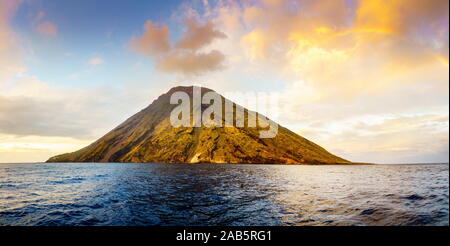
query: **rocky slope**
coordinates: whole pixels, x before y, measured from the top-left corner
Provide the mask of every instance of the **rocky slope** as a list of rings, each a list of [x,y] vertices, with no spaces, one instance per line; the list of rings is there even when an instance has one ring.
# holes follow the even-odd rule
[[[146,108],[136,114],[108,133],[90,145],[75,152],[60,155],[50,158],[47,162],[134,162],[183,163],[243,163],[288,164],[350,164],[350,162],[331,154],[323,148],[279,125],[277,136],[273,138],[259,138],[259,128],[249,127],[173,127],[170,123],[170,113],[177,105],[170,104],[170,96],[177,91],[185,91],[192,99],[192,87],[176,87],[162,95]],[[211,90],[206,88],[202,88],[202,94]],[[204,105],[196,110],[204,110],[208,107]],[[244,108],[246,121],[248,110]],[[231,113],[224,110],[223,115]],[[232,120],[236,121],[236,114]]]

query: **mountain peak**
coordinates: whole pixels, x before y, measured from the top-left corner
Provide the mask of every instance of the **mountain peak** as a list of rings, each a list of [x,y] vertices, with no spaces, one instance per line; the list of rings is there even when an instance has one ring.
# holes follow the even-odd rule
[[[205,87],[190,85],[192,86],[179,86],[173,87],[166,93],[164,94],[169,95],[171,95],[176,92],[184,92],[191,96],[192,96],[193,91],[194,87],[200,88],[202,93],[202,94],[208,92],[216,92],[213,90]]]

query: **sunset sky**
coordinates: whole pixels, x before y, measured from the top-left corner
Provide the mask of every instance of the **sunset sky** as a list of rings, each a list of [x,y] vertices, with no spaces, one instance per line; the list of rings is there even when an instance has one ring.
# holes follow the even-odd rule
[[[0,0],[0,162],[42,162],[54,155],[76,150],[89,144],[149,104],[161,94],[178,85],[201,85],[223,93],[231,91],[274,91],[282,95],[278,116],[280,124],[324,147],[332,153],[352,161],[389,163],[449,162],[449,0],[285,0],[237,1],[231,0],[201,1],[35,0]]]

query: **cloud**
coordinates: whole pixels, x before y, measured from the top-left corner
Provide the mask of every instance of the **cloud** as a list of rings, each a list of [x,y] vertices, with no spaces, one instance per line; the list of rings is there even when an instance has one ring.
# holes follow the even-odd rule
[[[377,0],[367,0],[365,1],[360,1],[356,13],[356,23],[361,26],[366,27],[378,27],[387,28],[397,33],[406,34],[423,25],[432,26],[446,18],[448,18],[448,12],[449,2],[444,0],[431,0],[429,1],[413,0],[407,2],[399,0],[394,0],[387,3]]]
[[[232,47],[227,49],[227,54],[236,56],[236,60],[242,61],[239,66],[263,69],[265,73],[280,74],[289,85],[302,81],[308,89],[316,94],[314,101],[331,99],[349,102],[361,95],[385,90],[397,84],[404,84],[418,82],[412,75],[423,77],[432,76],[426,72],[434,69],[433,82],[439,81],[442,89],[448,82],[448,1],[437,0],[431,1],[415,1],[406,3],[402,1],[327,1],[293,0],[291,1],[248,1],[244,3],[232,2],[228,4],[218,4],[214,10],[215,23],[230,36],[234,36],[241,39]]]
[[[43,136],[65,136],[69,137],[89,139],[97,135],[98,128],[105,127],[104,122],[115,119],[114,114],[108,115],[108,112],[112,113],[111,108],[122,108],[116,104],[114,98],[119,95],[112,89],[104,87],[86,89],[68,88],[51,86],[34,77],[28,76],[20,80],[18,80],[11,86],[0,87],[0,134],[6,134],[22,136],[30,135]]]
[[[222,39],[227,37],[223,32],[216,30],[212,22],[210,20],[203,25],[199,25],[197,22],[192,19],[187,19],[185,22],[187,29],[183,36],[181,38],[176,45],[177,48],[182,49],[186,49],[195,51],[201,48],[210,44],[216,39]]]
[[[225,34],[217,30],[212,22],[208,21],[202,25],[198,23],[193,19],[186,19],[184,24],[186,25],[186,30],[178,42],[172,45],[169,36],[169,30],[167,26],[162,26],[147,20],[144,26],[144,33],[139,37],[133,37],[130,43],[130,48],[135,51],[142,53],[152,58],[156,62],[156,67],[162,71],[167,72],[181,73],[187,75],[197,75],[221,69],[222,68],[225,57],[221,52],[217,50],[203,51],[202,49],[211,44],[214,40],[226,38]]]
[[[154,56],[166,53],[170,51],[171,47],[169,36],[169,30],[167,26],[161,26],[158,24],[151,21],[147,21],[144,25],[144,33],[139,37],[133,37],[131,41],[130,46],[133,50],[144,53],[149,56]]]
[[[86,136],[89,134],[89,130],[72,120],[67,121],[65,118],[69,115],[65,109],[65,105],[60,102],[55,102],[41,101],[34,98],[26,97],[16,98],[0,97],[0,133],[24,136],[28,135],[51,136]]]
[[[64,153],[70,152],[87,146],[90,142],[85,140],[81,140],[68,137],[53,137],[31,136],[18,136],[4,135],[0,134],[0,163],[18,163],[29,162],[46,161],[49,157]]]
[[[9,20],[15,13],[19,4],[23,1],[21,0],[4,0],[0,2],[1,9],[0,7],[0,17],[1,17],[5,20]],[[4,24],[6,24],[5,22]]]
[[[38,21],[42,20],[45,16],[46,15],[44,11],[41,11],[37,14],[36,19]]]
[[[44,161],[55,155],[74,151],[88,145],[141,109],[149,104],[148,99],[157,96],[163,91],[167,90],[166,86],[156,90],[154,85],[144,86],[148,83],[135,85],[131,88],[127,88],[128,83],[118,91],[113,85],[97,86],[93,85],[83,88],[51,85],[31,76],[25,74],[11,82],[0,86],[0,162],[11,162]],[[140,89],[136,90],[137,85]]]
[[[56,25],[52,22],[48,21],[47,21],[40,23],[36,28],[36,29],[40,34],[48,36],[56,36],[58,33]]]
[[[18,74],[22,73],[24,69],[21,65],[19,56],[20,52],[20,48],[17,44],[17,39],[14,34],[14,32],[10,29],[9,24],[10,20],[13,16],[18,6],[21,1],[17,0],[6,0],[4,1],[0,1],[0,85],[4,83],[10,79]]]
[[[104,63],[104,60],[103,59],[98,57],[95,57],[89,60],[89,64],[92,66],[96,66]]]
[[[282,69],[286,69],[319,90],[325,92],[329,91],[333,93],[339,91],[350,96],[375,87],[393,73],[399,73],[403,69],[409,72],[408,66],[417,67],[428,63],[433,59],[435,50],[433,46],[415,37],[417,33],[424,32],[424,27],[417,23],[439,23],[445,16],[445,11],[430,11],[445,7],[445,1],[434,1],[433,7],[424,6],[425,11],[417,10],[414,5],[393,1],[385,4],[381,1],[360,1],[351,8],[346,7],[343,1],[330,1],[334,3],[329,5],[327,1],[286,1],[281,3],[276,3],[275,11],[271,12],[264,11],[264,5],[260,10],[260,16],[267,15],[270,22],[255,26],[250,32],[242,37],[242,45],[247,55],[253,62],[269,60],[278,62]],[[294,2],[304,7],[294,14],[283,5]],[[438,31],[449,26],[435,24],[438,26],[427,29],[431,36],[437,35]],[[446,39],[432,40],[444,46]],[[331,9],[335,9],[335,15],[329,13]],[[336,78],[341,81],[335,82]],[[257,20],[261,18],[252,17]]]
[[[399,115],[386,118],[377,123],[368,124],[363,122],[358,122],[348,123],[348,129],[340,132],[333,132],[326,131],[322,133],[316,129],[312,129],[304,135],[308,135],[323,134],[317,137],[332,152],[348,157],[355,161],[363,161],[370,160],[377,163],[408,163],[431,162],[448,162],[449,149],[448,126],[448,116],[436,115]]]

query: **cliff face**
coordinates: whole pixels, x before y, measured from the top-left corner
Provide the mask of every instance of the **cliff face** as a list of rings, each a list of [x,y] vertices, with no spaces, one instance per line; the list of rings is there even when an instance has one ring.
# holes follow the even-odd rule
[[[260,163],[283,164],[348,164],[349,162],[330,153],[323,148],[279,125],[277,135],[273,138],[259,138],[259,132],[262,128],[243,127],[173,127],[170,122],[170,114],[177,105],[170,104],[170,96],[177,91],[185,91],[192,99],[192,87],[176,87],[162,95],[150,105],[130,118],[98,140],[90,145],[75,152],[60,155],[50,158],[47,162],[138,162],[177,163]],[[204,105],[191,111],[198,110],[202,112],[208,107]],[[202,88],[203,94],[211,89]],[[223,110],[223,115],[233,113]],[[244,109],[246,121],[248,110]],[[236,114],[232,120],[236,121],[238,116]]]

